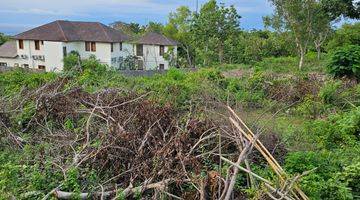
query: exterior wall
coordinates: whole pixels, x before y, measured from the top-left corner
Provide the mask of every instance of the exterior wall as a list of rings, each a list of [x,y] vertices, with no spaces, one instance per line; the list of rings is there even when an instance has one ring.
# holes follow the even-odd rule
[[[100,62],[109,66],[119,69],[122,65],[125,58],[131,55],[136,55],[136,44],[123,43],[122,51],[120,51],[120,43],[113,43],[114,52],[111,52],[111,43],[102,43],[96,42],[96,52],[85,51],[85,42],[60,42],[44,41],[42,45],[40,40],[40,50],[35,50],[35,42],[32,40],[23,40],[24,48],[19,50],[19,43],[17,40],[17,51],[18,57],[14,58],[0,58],[0,62],[6,62],[9,67],[24,67],[26,66],[33,69],[38,69],[39,65],[42,65],[46,67],[46,71],[61,71],[63,68],[63,47],[66,47],[67,54],[73,51],[78,51],[82,59],[88,58],[92,55],[95,55]],[[144,70],[155,70],[159,69],[160,64],[164,64],[164,68],[165,70],[169,69],[169,62],[160,55],[160,45],[143,45],[143,56],[138,58],[144,61]],[[32,56],[44,56],[45,60],[36,59]],[[177,46],[173,47],[175,57],[177,54]],[[165,53],[169,51],[170,46],[165,46]],[[22,54],[26,57],[21,57]]]
[[[19,40],[16,45],[18,57],[11,59],[7,59],[1,58],[0,60],[1,62],[6,61],[8,64],[8,66],[17,67],[27,67],[33,69],[38,69],[39,65],[45,66],[47,71],[61,71],[63,66],[62,61],[62,42],[52,42],[48,41],[40,42],[40,50],[35,50],[35,42],[32,40],[23,40],[24,48],[22,49],[19,48]],[[42,60],[40,59],[36,59],[32,56],[42,56],[45,58]]]
[[[123,64],[125,58],[131,55],[135,55],[133,53],[133,45],[128,43],[122,43],[122,50],[120,50],[120,43],[113,43],[113,52],[111,52],[111,65],[113,68],[120,69],[122,64]]]
[[[61,71],[63,68],[63,52],[62,47],[63,49],[63,43],[61,42],[54,42],[44,41],[44,49],[45,61],[46,71]]]
[[[19,64],[22,60],[22,59],[17,58],[19,57],[15,58],[1,58],[0,56],[0,62],[3,63],[1,62],[7,63],[7,67],[14,67],[16,62],[17,63]]]
[[[85,42],[69,42],[64,44],[63,46],[65,46],[67,50],[67,53],[70,53],[72,51],[77,51],[80,55],[81,59],[86,59],[90,57],[91,55],[95,55],[97,59],[99,59],[101,63],[106,64],[110,66],[111,64],[111,47],[110,43],[104,43],[96,42],[96,51],[94,52],[90,51],[86,51],[85,46]]]
[[[158,45],[143,45],[143,55],[141,58],[144,62],[144,69],[147,70],[155,70],[159,69],[160,64],[164,64],[164,68],[165,70],[169,69],[169,61],[165,60],[163,56],[160,56],[160,46]],[[169,52],[170,46],[165,46],[165,53]],[[175,46],[173,47],[174,51],[174,55],[177,55],[177,47]],[[134,53],[136,54],[136,50]]]

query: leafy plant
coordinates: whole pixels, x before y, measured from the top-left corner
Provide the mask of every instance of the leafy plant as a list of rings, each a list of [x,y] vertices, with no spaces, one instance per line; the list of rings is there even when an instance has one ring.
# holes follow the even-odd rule
[[[347,45],[349,46],[342,47],[335,51],[331,57],[331,61],[328,65],[328,70],[330,74],[336,77],[350,76],[350,77],[354,76],[358,78],[360,78],[360,46],[358,45]]]

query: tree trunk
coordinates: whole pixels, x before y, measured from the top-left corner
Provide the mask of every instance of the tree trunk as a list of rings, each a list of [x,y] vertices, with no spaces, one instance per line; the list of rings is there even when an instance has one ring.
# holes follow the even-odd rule
[[[315,43],[315,47],[317,51],[317,59],[320,60],[321,56],[321,45]]]
[[[191,58],[190,53],[189,47],[187,45],[183,45],[184,50],[185,49],[187,56],[187,61],[190,68],[194,68]]]
[[[219,47],[219,61],[221,65],[223,63],[224,53],[224,45],[221,43]]]
[[[300,46],[300,57],[299,66],[299,70],[302,70],[304,62],[305,52],[303,48],[303,47]]]

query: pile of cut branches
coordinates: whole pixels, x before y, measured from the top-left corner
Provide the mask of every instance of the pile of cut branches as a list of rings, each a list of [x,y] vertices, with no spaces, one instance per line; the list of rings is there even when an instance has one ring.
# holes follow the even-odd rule
[[[245,196],[241,191],[236,191],[234,186],[239,173],[244,172],[248,178],[248,186],[263,191],[264,195],[273,198],[298,199],[308,199],[296,184],[301,175],[292,179],[288,177],[267,149],[258,139],[258,134],[254,134],[229,107],[230,119],[224,115],[214,115],[200,109],[187,112],[180,111],[169,105],[160,105],[148,99],[149,93],[140,94],[118,89],[108,89],[92,93],[87,92],[80,88],[64,89],[66,81],[57,81],[30,92],[23,91],[21,98],[3,101],[0,116],[0,133],[3,141],[21,150],[26,146],[41,147],[39,153],[22,161],[38,166],[45,172],[45,166],[50,162],[53,172],[61,173],[63,177],[51,191],[41,191],[44,199],[54,196],[60,199],[71,199],[75,197],[98,199],[130,198],[137,192],[149,198],[158,199],[165,195],[174,199],[229,199]],[[279,183],[275,183],[256,174],[250,168],[251,157],[249,156],[254,148],[262,155],[264,159],[279,177]],[[34,102],[31,117],[21,124],[21,131],[14,131],[18,125],[13,122],[14,115],[24,112],[23,108],[29,101]],[[79,171],[78,182],[82,183],[77,191],[72,191],[65,185],[69,178],[69,171],[75,169]],[[96,185],[88,185],[89,172],[96,172],[98,179]],[[27,195],[34,194],[30,191]]]

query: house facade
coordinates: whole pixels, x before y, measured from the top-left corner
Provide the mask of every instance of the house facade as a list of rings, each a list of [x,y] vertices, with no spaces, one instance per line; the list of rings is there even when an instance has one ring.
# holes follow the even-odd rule
[[[134,43],[134,46],[136,55],[139,59],[139,67],[143,66],[144,69],[155,70],[161,70],[168,69],[171,63],[174,62],[177,54],[177,42],[166,37],[158,33],[151,32],[146,34]]]
[[[149,59],[141,56],[136,56],[137,47],[139,47],[136,42],[131,41],[130,37],[122,32],[109,27],[100,23],[94,22],[56,21],[55,21],[14,36],[12,40],[0,46],[0,65],[11,67],[18,67],[38,69],[49,71],[61,71],[63,68],[63,60],[70,52],[75,51],[79,53],[81,59],[86,59],[93,55],[102,63],[117,69],[125,69],[129,68],[128,57],[136,60],[129,63],[135,65],[130,69],[138,69],[145,70],[150,69],[169,68],[169,62],[160,56],[160,52]],[[150,52],[145,44],[143,52]],[[155,62],[158,66],[156,67],[152,60],[160,60],[161,62]],[[159,48],[159,52],[161,45],[153,45],[153,48]]]

